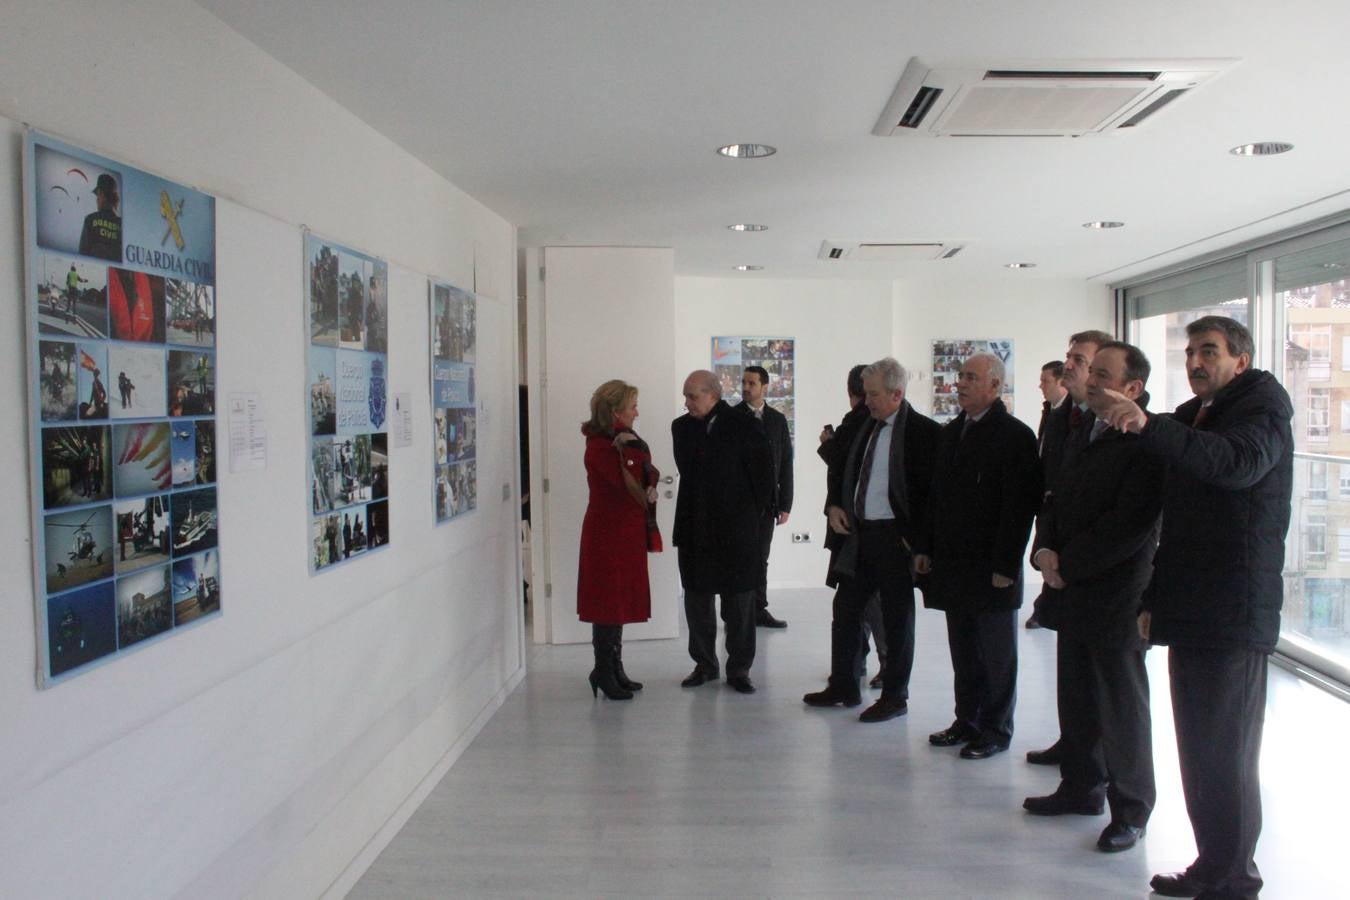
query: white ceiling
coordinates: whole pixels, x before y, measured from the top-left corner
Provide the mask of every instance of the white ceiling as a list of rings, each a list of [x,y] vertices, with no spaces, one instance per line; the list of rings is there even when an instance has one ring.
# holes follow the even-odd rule
[[[673,246],[678,274],[728,276],[739,262],[766,267],[748,276],[889,278],[957,272],[970,276],[1097,278],[1107,282],[1350,207],[1350,4],[1344,0],[1288,0],[1274,5],[1208,0],[889,0],[705,0],[383,0],[198,0],[207,9],[521,230],[520,243]],[[873,137],[870,132],[911,56],[925,60],[1237,57],[1240,63],[1128,134],[1079,139],[906,139]],[[815,256],[823,240],[962,240],[968,248],[953,261],[893,264],[820,261]],[[1297,149],[1280,157],[1243,159],[1227,154],[1235,144],[1270,140],[1292,141]],[[780,152],[767,160],[727,160],[712,151],[729,142],[772,143]],[[1092,219],[1123,219],[1125,228],[1099,233],[1080,226]],[[769,224],[765,234],[736,234],[724,226],[743,221]],[[1037,269],[1011,273],[1000,266],[1013,261],[1035,262]]]

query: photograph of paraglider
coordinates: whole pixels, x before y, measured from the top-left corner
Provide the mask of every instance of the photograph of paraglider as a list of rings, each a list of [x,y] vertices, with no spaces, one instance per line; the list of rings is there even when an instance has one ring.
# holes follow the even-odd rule
[[[221,604],[215,418],[217,302],[215,287],[215,200],[210,196],[29,130],[24,143],[28,331],[31,485],[41,507],[31,516],[41,688],[77,674],[175,627],[176,620],[199,620],[219,611]],[[374,283],[363,263],[362,340],[368,342],[385,315],[384,270]],[[336,299],[332,335],[337,343]]]

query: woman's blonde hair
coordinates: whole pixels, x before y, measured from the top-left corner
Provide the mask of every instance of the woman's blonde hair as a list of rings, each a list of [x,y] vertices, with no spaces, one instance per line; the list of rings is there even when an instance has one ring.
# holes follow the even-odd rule
[[[595,390],[590,401],[590,418],[581,425],[581,433],[588,436],[614,434],[614,422],[617,412],[625,407],[638,393],[638,389],[622,380],[616,379],[604,383]]]

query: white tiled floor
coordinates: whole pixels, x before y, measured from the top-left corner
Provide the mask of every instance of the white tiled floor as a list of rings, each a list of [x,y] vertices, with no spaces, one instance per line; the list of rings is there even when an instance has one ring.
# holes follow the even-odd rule
[[[690,668],[683,641],[631,642],[624,648],[627,669],[647,686],[632,702],[592,700],[585,678],[590,666],[590,646],[533,648],[527,677],[353,890],[352,898],[689,896],[693,897],[1110,898],[1147,897],[1150,874],[1183,868],[1195,852],[1179,788],[1163,651],[1151,652],[1159,802],[1143,845],[1122,855],[1103,855],[1092,848],[1106,817],[1036,818],[1022,813],[1022,798],[1054,789],[1058,771],[1024,763],[1023,751],[1048,744],[1057,734],[1053,695],[1054,634],[1022,631],[1019,709],[1012,751],[985,761],[966,761],[927,744],[926,736],[952,720],[950,672],[942,616],[921,610],[909,716],[883,724],[859,724],[853,711],[807,709],[799,697],[821,685],[828,666],[828,590],[773,591],[770,607],[791,623],[786,631],[759,630],[759,653],[752,675],[760,692],[744,697],[719,684],[686,691],[677,684]],[[1346,835],[1350,804],[1350,706],[1272,666],[1263,768],[1266,824],[1258,854],[1270,900],[1350,896]]]

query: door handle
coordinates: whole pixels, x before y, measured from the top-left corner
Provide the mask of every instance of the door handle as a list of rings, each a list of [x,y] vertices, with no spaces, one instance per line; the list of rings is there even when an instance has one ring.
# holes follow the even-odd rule
[[[668,475],[661,478],[661,481],[666,484],[673,484],[674,480],[674,475]]]

